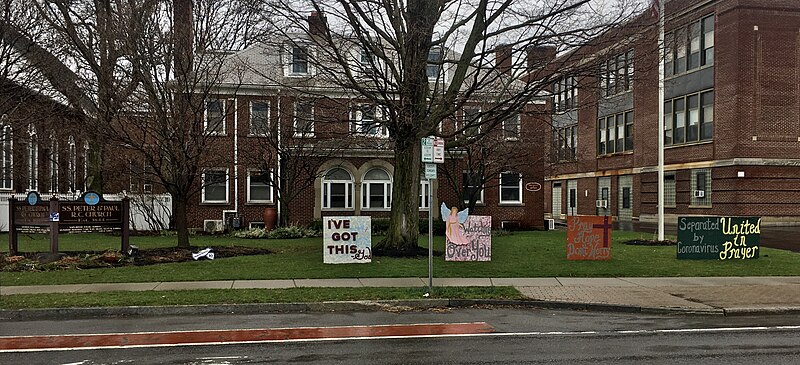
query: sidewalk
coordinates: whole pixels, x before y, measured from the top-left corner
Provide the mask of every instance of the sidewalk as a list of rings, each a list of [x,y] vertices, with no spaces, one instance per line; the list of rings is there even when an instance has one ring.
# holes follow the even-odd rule
[[[561,305],[566,308],[598,307],[622,310],[654,310],[684,312],[699,312],[731,314],[800,312],[800,277],[675,277],[653,278],[552,278],[434,278],[433,286],[513,286],[531,301],[554,307]],[[72,284],[68,285],[14,286],[0,287],[0,295],[58,293],[85,293],[109,291],[142,291],[212,289],[272,289],[310,287],[423,287],[427,285],[427,278],[352,278],[344,279],[243,280],[225,281]]]

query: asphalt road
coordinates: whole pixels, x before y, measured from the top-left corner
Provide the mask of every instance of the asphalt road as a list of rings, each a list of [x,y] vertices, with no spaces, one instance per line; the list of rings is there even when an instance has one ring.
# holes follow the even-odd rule
[[[355,364],[533,364],[541,363],[570,364],[608,363],[621,364],[710,364],[714,363],[739,364],[800,364],[800,319],[795,316],[739,317],[652,315],[522,309],[460,309],[441,312],[413,312],[317,313],[268,315],[136,318],[112,318],[72,320],[11,322],[0,323],[0,336],[118,333],[164,331],[314,327],[390,324],[485,322],[497,331],[491,334],[405,338],[366,338],[239,344],[0,353],[0,364],[245,364],[272,363]]]

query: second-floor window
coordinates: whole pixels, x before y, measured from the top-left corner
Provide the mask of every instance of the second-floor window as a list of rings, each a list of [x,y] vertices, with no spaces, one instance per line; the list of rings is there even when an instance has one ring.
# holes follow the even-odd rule
[[[426,74],[429,79],[436,79],[439,77],[441,70],[443,57],[441,48],[432,48],[429,52],[428,59],[428,63],[426,67]]]
[[[269,103],[264,101],[254,101],[251,103],[250,114],[250,134],[262,136],[269,134]]]
[[[503,138],[507,140],[517,140],[520,136],[520,116],[517,112],[512,114],[502,121],[502,126]]]
[[[388,137],[388,130],[384,124],[383,121],[386,111],[383,107],[369,104],[360,104],[351,109],[351,132],[357,135],[376,137]]]
[[[632,151],[634,147],[633,142],[633,111],[629,111],[598,118],[598,155],[604,155],[628,151]]]
[[[691,94],[665,101],[664,106],[664,126],[665,130],[664,141],[664,145],[672,145],[709,140],[713,139],[714,99],[714,94],[712,90],[699,93]]]
[[[308,51],[308,47],[304,46],[296,45],[291,48],[291,65],[290,69],[292,74],[309,74]]]
[[[472,137],[479,135],[481,131],[481,109],[472,107],[473,108],[464,108],[462,116],[462,122],[460,126],[457,125],[457,129],[462,129],[462,132],[465,136]]]
[[[220,135],[225,134],[225,114],[224,112],[225,104],[224,100],[215,99],[206,101],[205,122],[205,129],[206,133]]]
[[[553,133],[553,151],[552,158],[554,162],[561,161],[573,161],[576,159],[577,143],[577,125],[565,126],[567,127],[554,128]]]
[[[577,106],[576,102],[577,94],[575,78],[571,76],[566,76],[559,79],[554,85],[554,110],[557,112],[561,112],[573,109]]]
[[[312,100],[299,100],[295,102],[294,119],[293,128],[294,126],[294,135],[297,137],[310,137],[314,135],[314,104]]]
[[[714,22],[715,16],[711,14],[697,21],[693,21],[687,25],[680,27],[665,35],[665,58],[664,62],[665,74],[667,77],[684,73],[700,67],[713,64],[714,60]]]

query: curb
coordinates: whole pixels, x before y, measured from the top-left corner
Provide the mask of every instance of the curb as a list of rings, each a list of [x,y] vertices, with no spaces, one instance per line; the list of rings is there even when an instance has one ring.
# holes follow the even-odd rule
[[[464,308],[485,306],[490,307],[519,307],[535,309],[555,309],[625,313],[718,316],[777,315],[800,314],[800,307],[763,307],[698,309],[688,308],[646,307],[597,303],[587,303],[527,300],[467,299],[412,299],[406,300],[349,301],[297,303],[229,304],[217,305],[138,306],[116,307],[26,309],[14,310],[0,310],[0,320],[10,320],[14,321],[74,318],[187,315],[293,313],[314,312],[400,311],[423,310],[434,308]]]

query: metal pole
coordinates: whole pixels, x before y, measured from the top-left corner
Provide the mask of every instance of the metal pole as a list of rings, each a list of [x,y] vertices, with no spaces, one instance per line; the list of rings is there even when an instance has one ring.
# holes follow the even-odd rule
[[[429,210],[428,214],[429,226],[429,232],[428,273],[428,292],[431,293],[432,291],[432,273],[433,251],[432,247],[433,245],[433,212],[434,212],[432,204],[432,179],[428,178],[428,188]]]
[[[665,0],[659,0],[659,23],[658,27],[659,35],[659,64],[660,62],[659,70],[658,89],[659,93],[658,102],[658,114],[659,118],[658,123],[659,127],[658,146],[658,204],[657,208],[658,222],[658,241],[664,241],[664,142],[665,125],[664,127],[664,87],[665,67],[664,62],[665,58],[664,29],[665,18],[664,7]]]

